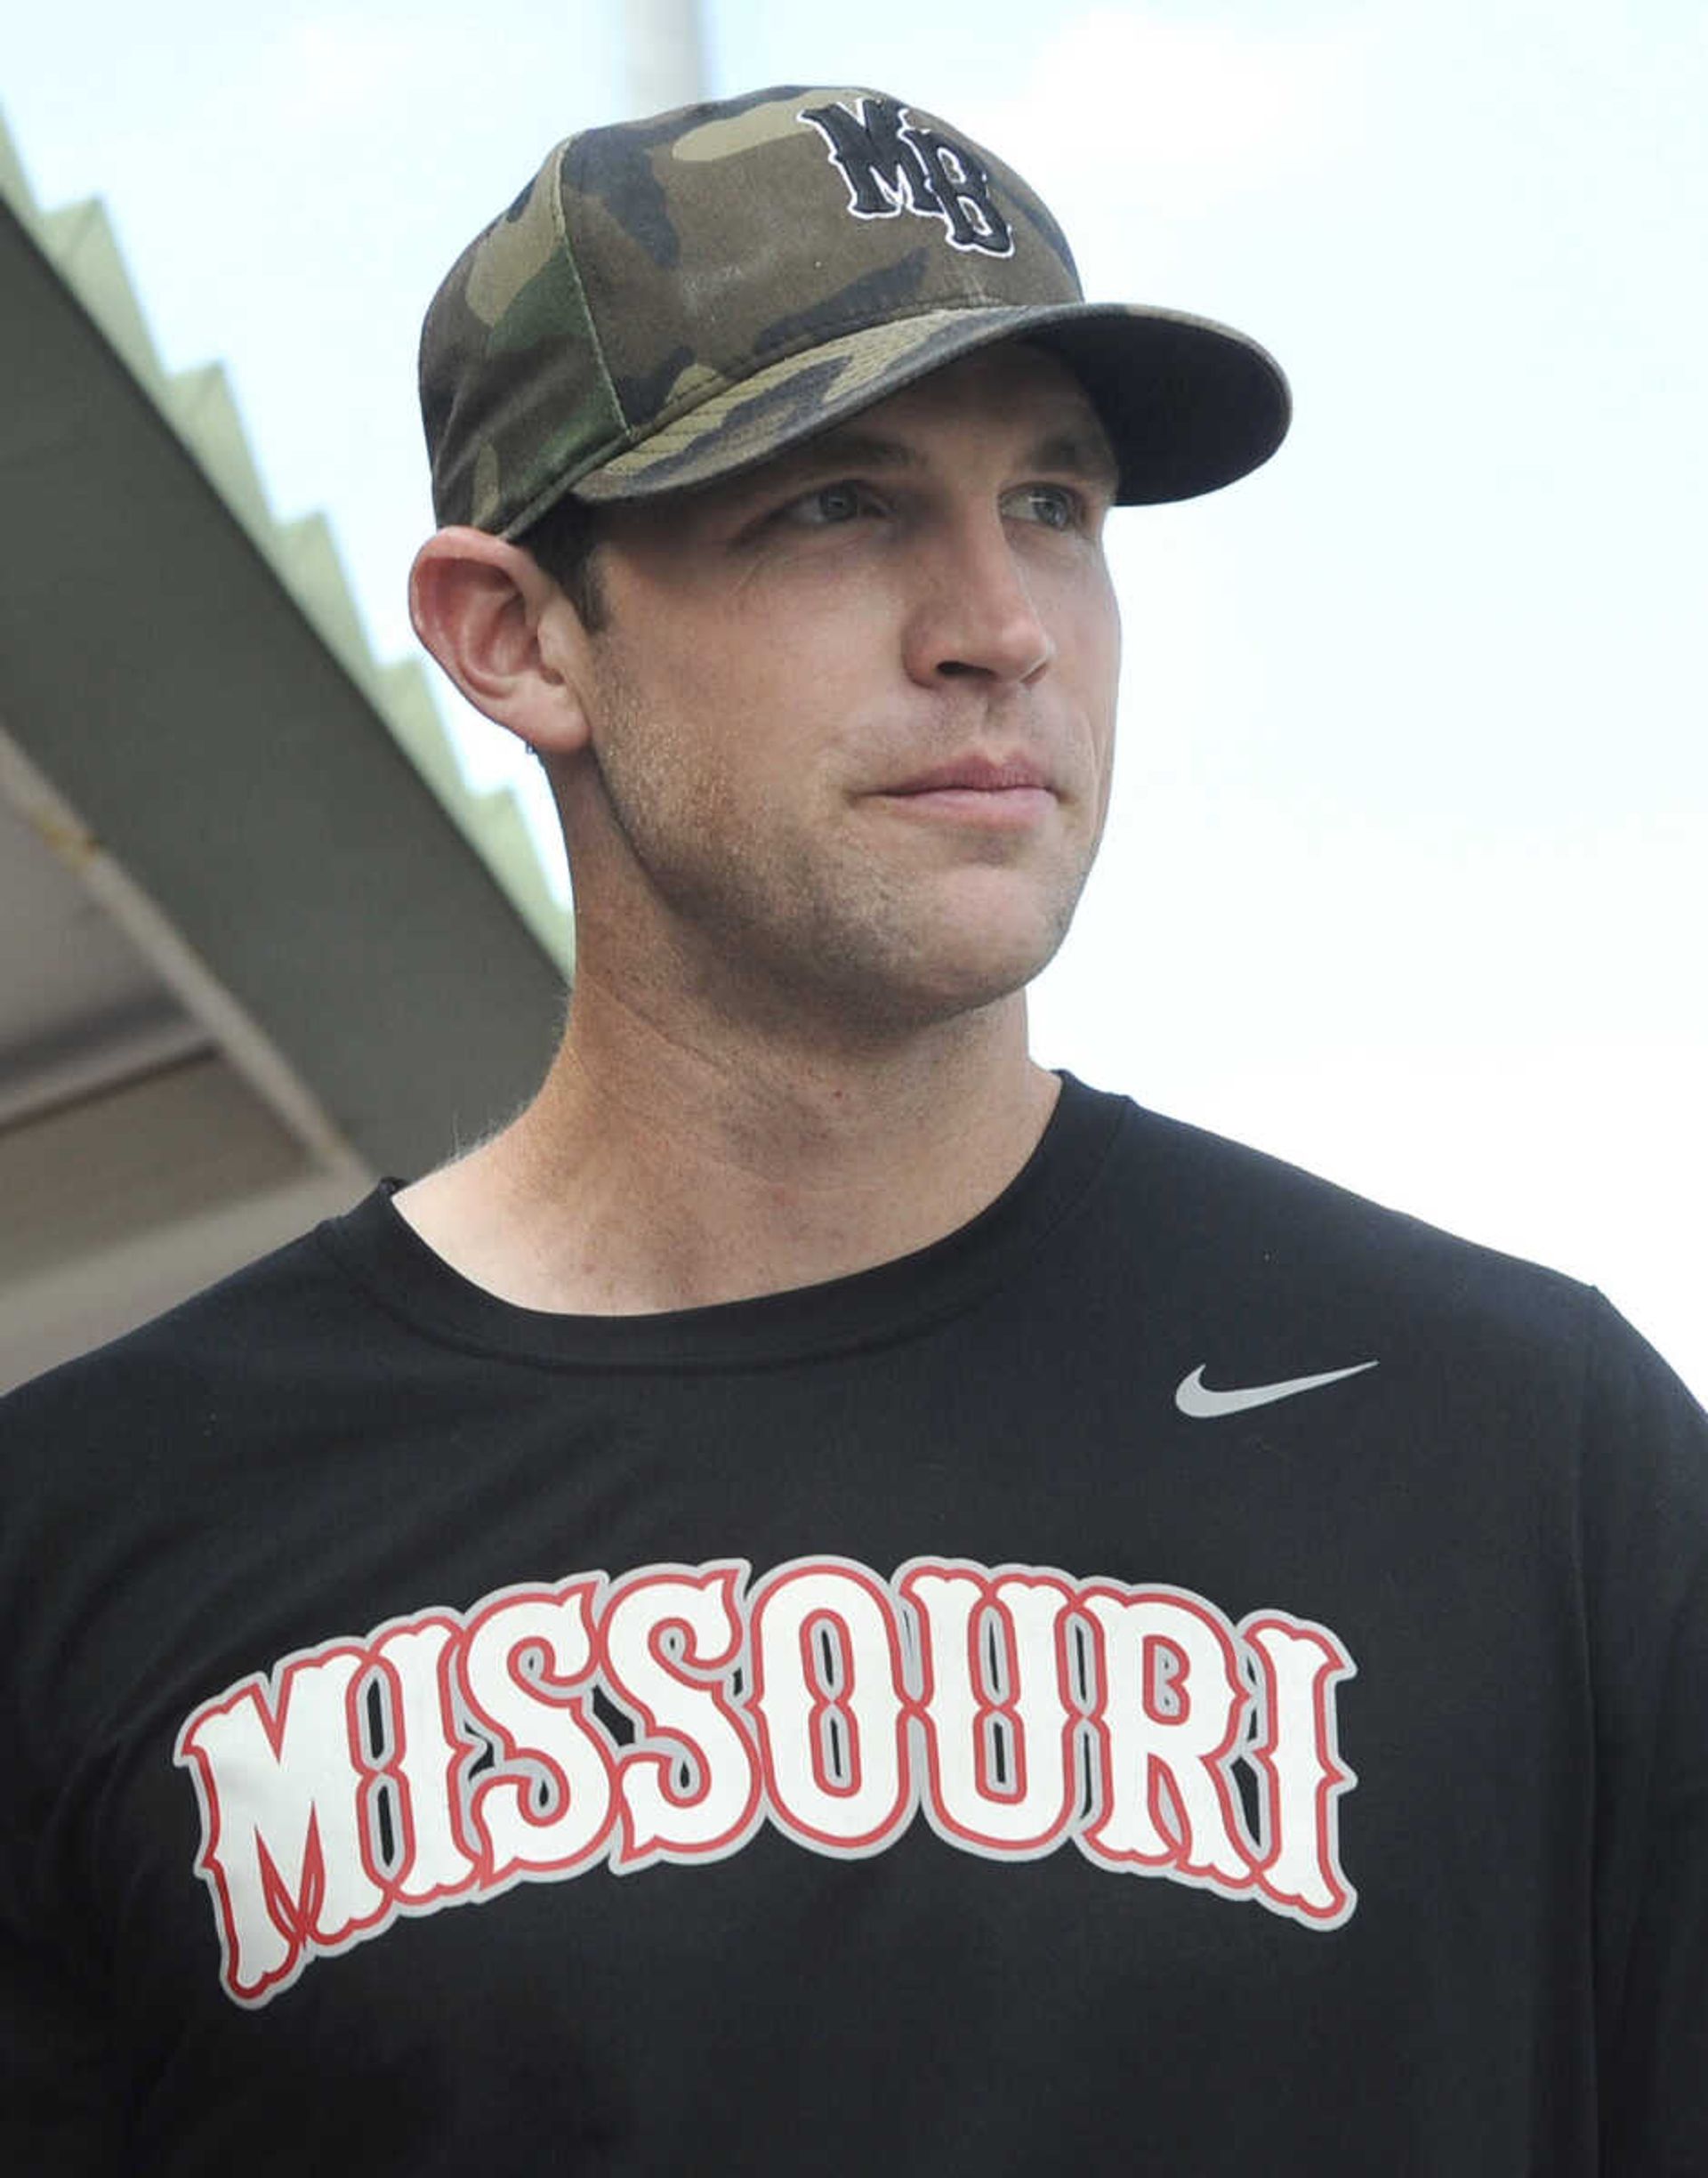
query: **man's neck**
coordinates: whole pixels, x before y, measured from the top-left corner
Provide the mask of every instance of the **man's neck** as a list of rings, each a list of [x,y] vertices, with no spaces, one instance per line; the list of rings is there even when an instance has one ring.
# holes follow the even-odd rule
[[[539,1095],[516,1122],[486,1144],[399,1195],[398,1208],[432,1248],[474,1284],[521,1306],[590,1315],[648,1313],[731,1301],[822,1282],[914,1252],[966,1223],[1003,1190],[1035,1149],[1053,1108],[1059,1084],[1027,1060],[1022,997],[906,1036],[781,1050],[774,1039],[745,1049],[727,1037],[691,1041],[592,989],[578,991],[569,1031]]]

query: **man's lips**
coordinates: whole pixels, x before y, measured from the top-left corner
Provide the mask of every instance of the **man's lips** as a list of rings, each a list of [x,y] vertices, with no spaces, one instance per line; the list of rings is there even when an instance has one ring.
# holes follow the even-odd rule
[[[879,791],[878,798],[912,817],[995,829],[1024,829],[1036,823],[1054,805],[1055,794],[1042,767],[1027,758],[995,759],[979,755],[956,757]]]
[[[1032,790],[1050,791],[1048,778],[1039,766],[1027,758],[995,759],[979,754],[955,758],[883,790],[892,795],[907,796],[949,792],[998,794]]]

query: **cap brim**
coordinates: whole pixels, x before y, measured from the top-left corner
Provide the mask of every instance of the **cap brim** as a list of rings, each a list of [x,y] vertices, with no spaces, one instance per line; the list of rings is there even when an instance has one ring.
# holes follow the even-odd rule
[[[1279,367],[1259,344],[1228,327],[1188,315],[1134,306],[1073,303],[1046,306],[974,305],[928,311],[846,335],[795,353],[683,409],[641,441],[569,483],[575,496],[596,504],[632,500],[705,485],[757,464],[883,399],[962,355],[1004,340],[1026,338],[1059,353],[1077,374],[1108,431],[1120,468],[1119,502],[1150,504],[1200,496],[1237,480],[1268,460],[1285,434],[1291,414],[1290,392]]]

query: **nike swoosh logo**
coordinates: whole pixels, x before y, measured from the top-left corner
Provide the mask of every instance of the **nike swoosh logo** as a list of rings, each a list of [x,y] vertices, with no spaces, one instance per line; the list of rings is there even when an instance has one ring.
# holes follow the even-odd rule
[[[1379,1365],[1374,1359],[1341,1369],[1258,1385],[1221,1391],[1204,1386],[1203,1364],[1186,1375],[1176,1390],[1175,1403],[1180,1412],[1190,1418],[1205,1419],[1224,1416],[1281,1400],[1347,1379]]]

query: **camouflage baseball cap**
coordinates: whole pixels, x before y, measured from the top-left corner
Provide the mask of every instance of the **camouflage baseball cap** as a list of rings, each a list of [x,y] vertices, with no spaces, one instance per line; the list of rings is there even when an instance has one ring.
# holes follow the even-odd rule
[[[634,499],[701,485],[756,464],[978,347],[1021,335],[1062,354],[1099,409],[1121,466],[1119,498],[1129,504],[1180,499],[1221,487],[1265,461],[1285,434],[1290,402],[1282,372],[1260,346],[1221,325],[1156,308],[1086,304],[1067,241],[1042,201],[1011,168],[933,116],[872,90],[782,86],[578,134],[554,148],[529,187],[465,251],[435,295],[423,327],[420,382],[438,520],[518,536],[567,492],[590,503]]]

